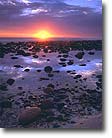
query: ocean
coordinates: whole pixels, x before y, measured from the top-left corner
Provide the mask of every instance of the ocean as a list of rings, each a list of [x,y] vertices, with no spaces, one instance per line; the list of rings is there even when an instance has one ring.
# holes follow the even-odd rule
[[[0,38],[0,42],[22,42],[35,41],[39,41],[39,39],[37,38]],[[85,38],[50,38],[46,41],[75,41],[88,40],[96,40],[98,39],[92,38],[93,39]]]

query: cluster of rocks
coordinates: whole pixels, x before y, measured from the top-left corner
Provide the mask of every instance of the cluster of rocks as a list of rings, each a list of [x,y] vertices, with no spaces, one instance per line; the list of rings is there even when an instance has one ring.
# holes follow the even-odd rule
[[[43,127],[44,129],[44,124],[52,124],[51,127],[54,128],[59,128],[62,124],[71,123],[76,123],[71,120],[72,115],[81,116],[90,115],[96,112],[101,112],[102,108],[102,75],[97,75],[95,84],[97,89],[88,89],[87,86],[82,86],[84,82],[86,82],[87,78],[83,78],[81,74],[77,74],[75,70],[71,71],[68,70],[66,73],[71,75],[71,79],[76,82],[74,87],[69,89],[69,83],[65,83],[65,88],[56,88],[58,85],[51,83],[51,80],[53,80],[54,73],[60,73],[60,70],[55,71],[53,65],[49,65],[44,67],[44,74],[48,76],[40,76],[38,80],[41,81],[46,81],[46,82],[50,80],[50,82],[42,91],[42,94],[38,95],[39,87],[37,90],[37,94],[34,94],[29,91],[25,91],[23,86],[17,86],[19,93],[13,92],[16,93],[8,98],[8,93],[6,97],[1,97],[7,93],[9,88],[13,87],[16,83],[16,79],[9,77],[5,82],[0,84],[0,96],[1,96],[0,101],[0,116],[1,114],[0,120],[2,120],[2,117],[7,119],[7,115],[9,118],[14,115],[18,116],[17,121],[15,126],[24,127],[31,124],[35,123],[39,128]],[[46,42],[47,44],[43,42],[23,42],[13,43],[13,42],[5,44],[0,43],[0,58],[4,58],[5,54],[11,53],[11,60],[18,60],[19,56],[17,55],[24,56],[31,56],[34,58],[39,58],[39,55],[36,54],[43,49],[44,53],[41,57],[46,57],[45,53],[58,52],[59,64],[64,67],[70,65],[74,65],[74,57],[70,58],[68,53],[73,50],[78,50],[77,54],[73,55],[79,60],[83,59],[85,52],[84,50],[88,50],[88,55],[94,55],[93,49],[97,50],[101,50],[101,41],[78,41],[76,42],[71,41],[67,42]],[[18,70],[24,66],[17,63],[12,66]],[[29,74],[31,70],[28,68],[24,68],[23,70],[25,74]],[[41,69],[37,69],[35,74],[39,74],[43,72]],[[87,66],[83,62],[80,66]],[[47,59],[48,62],[52,59]],[[23,77],[22,81],[25,79]]]
[[[18,43],[14,42],[6,43],[7,44],[0,43],[0,58],[4,58],[5,54],[12,53],[16,53],[16,55],[29,56],[33,55],[34,58],[38,58],[38,55],[34,52],[38,52],[42,50],[40,49],[43,48],[43,51],[46,53],[56,52],[63,53],[67,53],[71,50],[93,50],[93,49],[97,50],[101,50],[102,48],[102,41],[50,41],[48,42],[19,42]],[[83,55],[83,53],[79,53],[79,54],[75,56],[79,58],[80,58],[80,60]],[[13,59],[17,59],[18,58],[14,56],[10,57]],[[90,56],[91,55],[95,54],[93,52],[89,52]],[[65,55],[62,56],[65,58],[66,58],[69,56],[65,54]],[[46,48],[46,43],[47,43],[47,47]]]

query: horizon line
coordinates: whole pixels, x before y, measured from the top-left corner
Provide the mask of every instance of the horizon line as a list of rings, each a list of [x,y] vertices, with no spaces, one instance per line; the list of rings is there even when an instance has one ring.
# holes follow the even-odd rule
[[[46,40],[53,39],[82,39],[80,40],[84,39],[85,41],[85,39],[90,40],[102,40],[102,38],[92,38],[78,37],[50,37]],[[0,37],[0,39],[39,39],[41,38],[29,37]]]

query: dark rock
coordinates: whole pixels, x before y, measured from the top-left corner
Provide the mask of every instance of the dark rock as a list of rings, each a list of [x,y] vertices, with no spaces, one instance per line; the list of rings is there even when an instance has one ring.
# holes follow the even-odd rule
[[[34,55],[33,58],[38,58],[38,55]]]
[[[33,95],[31,95],[27,98],[30,100],[35,101],[37,100],[37,97]]]
[[[20,65],[14,65],[14,67],[19,68],[24,68]]]
[[[51,73],[53,69],[52,68],[51,66],[46,66],[44,69],[45,72],[47,73]]]
[[[26,69],[23,71],[28,72],[30,71],[30,69]]]
[[[5,54],[0,52],[0,58],[4,58],[4,56]]]
[[[81,75],[77,75],[73,78],[76,79],[81,78],[83,76]]]
[[[18,59],[18,57],[11,57],[11,59]]]
[[[7,82],[7,84],[11,85],[16,81],[13,79],[8,79]]]
[[[92,52],[88,52],[89,55],[94,55],[96,53]]]
[[[78,66],[86,66],[86,64],[81,64]]]
[[[64,58],[67,58],[69,56],[67,55],[63,55]]]
[[[59,128],[61,126],[57,124],[55,124],[54,123],[53,128]]]
[[[60,58],[60,61],[66,61],[66,59],[64,58]]]
[[[48,87],[50,87],[54,89],[54,85],[52,84],[48,84],[47,88]]]
[[[5,84],[1,84],[0,86],[0,90],[4,91],[8,91],[7,86]]]
[[[101,79],[102,77],[102,75],[98,75],[95,77]]]
[[[66,64],[70,65],[74,64],[74,61],[72,60],[68,60],[70,61]]]
[[[18,87],[19,90],[23,90],[23,87]]]
[[[80,52],[76,54],[75,57],[79,58],[77,59],[82,59],[84,55],[84,52]]]
[[[100,82],[96,82],[96,85],[100,88],[102,88],[102,83]]]
[[[48,94],[49,94],[53,93],[54,89],[52,87],[48,87],[44,89],[44,92]]]
[[[37,70],[37,72],[41,72],[41,70]]]
[[[66,66],[66,63],[60,62],[59,64],[63,66]]]
[[[47,59],[47,61],[50,61],[50,59]]]
[[[71,73],[73,71],[68,70],[67,73]]]
[[[56,73],[59,73],[61,71],[57,70],[52,72]]]
[[[12,106],[12,102],[9,100],[4,100],[0,102],[0,107],[3,108],[11,108]]]

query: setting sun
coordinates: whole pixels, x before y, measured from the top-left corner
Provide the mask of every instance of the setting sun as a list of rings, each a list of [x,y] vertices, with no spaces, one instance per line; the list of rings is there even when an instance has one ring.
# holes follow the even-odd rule
[[[40,31],[34,35],[35,37],[43,40],[47,39],[53,36],[48,32],[49,31],[43,30],[41,31]]]

